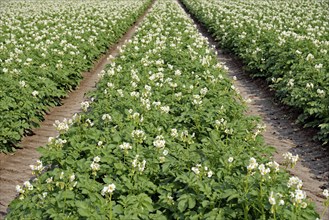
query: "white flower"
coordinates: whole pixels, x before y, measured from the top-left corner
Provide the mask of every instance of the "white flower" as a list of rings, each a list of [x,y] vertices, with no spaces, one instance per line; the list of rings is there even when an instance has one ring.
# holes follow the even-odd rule
[[[129,94],[133,97],[139,98],[137,97],[141,96],[139,94],[139,92],[134,91]]]
[[[75,180],[75,174],[72,174],[69,179],[71,183],[72,182]]]
[[[287,86],[292,87],[294,86],[294,79],[289,79],[289,82],[288,80]]]
[[[31,171],[32,169],[32,174],[38,173],[42,172],[44,168],[42,162],[43,161],[37,160],[37,165],[30,165]]]
[[[234,159],[233,157],[229,157],[228,160],[229,163],[232,163]]]
[[[155,107],[159,107],[161,104],[161,102],[159,101],[155,101],[151,104],[155,106]]]
[[[168,150],[164,150],[163,153],[164,156],[167,156],[168,154]]]
[[[132,118],[135,120],[139,119],[140,115],[140,113],[136,112],[134,114],[133,112]]]
[[[107,121],[111,122],[112,121],[112,117],[108,114],[104,114],[103,113],[102,118],[103,121]]]
[[[149,93],[151,90],[151,86],[147,85],[145,85],[144,89],[145,87],[145,91],[146,89]]]
[[[39,92],[35,90],[32,92],[32,94],[34,97],[38,96]]]
[[[211,178],[213,174],[213,170],[212,172],[211,170],[207,172],[207,177],[210,178]]]
[[[100,169],[100,165],[97,163],[93,161],[90,166],[93,171],[96,171]]]
[[[25,187],[29,190],[33,190],[33,185],[28,181],[26,181],[23,183],[24,187]]]
[[[84,101],[86,102],[82,102],[81,105],[81,109],[85,112],[87,112],[88,108],[90,105],[88,101]]]
[[[258,168],[258,163],[257,163],[255,158],[252,157],[251,159],[250,157],[249,164],[247,167],[248,171],[254,170],[257,166]]]
[[[146,160],[143,160],[141,164],[140,162],[138,165],[138,170],[141,172],[143,172],[145,168],[146,162]]]
[[[168,106],[164,106],[160,107],[160,110],[164,113],[169,113],[170,109],[170,107]]]
[[[101,192],[101,195],[104,196],[106,195],[104,194],[112,194],[114,191],[116,187],[115,184],[111,183],[113,184],[109,184],[109,185],[104,187]]]
[[[298,54],[301,55],[303,53],[301,51],[297,50],[295,51],[297,55]]]
[[[321,96],[324,96],[325,95],[325,91],[321,89],[317,89],[317,93]]]
[[[309,88],[314,88],[314,84],[312,83],[307,83],[306,86],[306,88],[311,89]]]
[[[218,128],[224,126],[225,127],[227,123],[227,121],[223,118],[219,119],[221,120],[215,120],[215,127]]]
[[[162,156],[160,157],[159,158],[160,163],[164,163],[166,158]]]
[[[201,105],[202,103],[202,99],[200,95],[193,95],[193,99],[194,98],[192,103],[195,105]]]
[[[207,94],[208,90],[206,87],[204,89],[203,87],[200,91],[200,93],[203,97],[204,96]]]
[[[276,202],[273,191],[271,191],[269,198],[269,202],[271,205],[275,205],[276,203]]]
[[[178,137],[178,132],[176,128],[172,129],[171,130],[171,136],[174,137]]]
[[[97,156],[93,158],[93,161],[97,163],[100,162],[100,158],[101,157]]]
[[[177,92],[179,93],[175,93],[175,97],[178,99],[180,99],[182,96],[182,92]]]
[[[267,162],[269,163],[265,164],[269,167],[273,168],[275,172],[278,172],[279,171],[279,167],[280,165],[275,161],[271,162]]]
[[[180,76],[181,75],[181,71],[180,70],[176,70],[174,74],[176,75],[174,76]]]
[[[108,81],[107,85],[109,88],[113,88],[114,86],[114,84],[109,82]]]
[[[329,193],[328,189],[324,189],[323,191],[323,195],[327,198],[329,197]]]
[[[46,179],[46,183],[48,183],[48,184],[52,182],[53,182],[53,177],[50,177]]]
[[[58,121],[60,120],[55,120],[55,123],[53,125],[56,129],[58,131],[61,133],[67,131],[69,129],[69,125],[67,119],[64,119],[63,122]]]
[[[191,170],[197,175],[201,174],[200,173],[200,172],[199,168],[195,167],[192,167]]]
[[[19,83],[21,87],[25,87],[26,86],[26,82],[24,81],[20,81]],[[33,95],[33,94],[32,93],[32,95]]]
[[[303,182],[297,177],[293,177],[295,176],[291,177],[290,177],[288,182],[287,184],[288,188],[295,187],[298,189],[301,189],[303,185]]]
[[[306,58],[307,61],[313,60],[314,58],[314,56],[310,53],[309,53]]]
[[[306,198],[306,193],[304,191],[300,190],[296,190],[295,193],[295,198],[301,200]]]
[[[306,200],[306,195],[305,191],[298,189],[297,190],[296,188],[295,193],[291,193],[291,197],[295,205],[296,204],[300,204],[302,203],[305,198]]]
[[[291,162],[292,164],[296,164],[299,158],[299,156],[297,155],[291,157]]]
[[[321,64],[316,64],[315,67],[317,69],[321,69],[323,66],[323,64],[319,63]]]
[[[49,137],[48,140],[49,143],[53,142],[55,139],[54,137]]]
[[[63,179],[64,175],[64,174],[63,170],[60,175],[60,179]]]
[[[130,143],[128,143],[124,142],[123,144],[119,145],[120,149],[125,150],[132,149],[132,145],[131,147]]]
[[[285,163],[288,164],[292,165],[293,166],[296,164],[299,158],[299,156],[297,155],[293,156],[295,155],[293,155],[289,152],[288,152],[284,154],[283,155],[284,160],[285,158]]]
[[[157,136],[153,142],[153,145],[157,148],[164,148],[165,146],[166,141],[164,140],[162,135],[158,136]]]
[[[20,185],[16,185],[16,191],[21,194],[25,192],[21,186]]]
[[[133,130],[131,134],[133,138],[140,142],[141,142],[146,139],[146,136],[144,131],[140,130]]]
[[[120,97],[124,97],[124,94],[122,89],[118,89],[117,91]]]
[[[265,168],[265,165],[264,164],[260,164],[258,167],[259,170],[262,176],[263,176],[270,172],[270,169],[269,168]]]
[[[137,167],[137,163],[138,161],[139,155],[136,155],[132,163],[132,165],[135,169]]]
[[[167,199],[172,201],[173,199],[173,197],[172,196],[168,194],[167,197]]]

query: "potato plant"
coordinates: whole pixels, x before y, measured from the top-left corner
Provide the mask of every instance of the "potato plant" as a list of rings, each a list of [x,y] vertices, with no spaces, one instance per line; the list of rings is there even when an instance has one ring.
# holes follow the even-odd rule
[[[93,63],[109,46],[114,44],[124,34],[137,18],[146,8],[151,0],[135,1],[130,0],[114,1],[102,1],[96,0],[80,1],[66,1],[60,0],[50,1],[34,0],[32,1],[2,1],[0,9],[1,18],[0,27],[0,151],[5,152],[14,150],[23,135],[32,133],[31,128],[38,126],[50,106],[60,105],[60,98],[65,97],[68,91],[74,89],[81,79],[81,73],[92,67]]]
[[[260,133],[265,129],[259,119],[244,115],[246,107],[243,100],[227,77],[225,67],[217,61],[215,54],[176,1],[166,0],[156,2],[135,35],[121,50],[121,54],[103,71],[96,91],[90,94],[90,101],[81,103],[83,113],[55,124],[61,135],[50,139],[47,146],[40,148],[42,159],[30,167],[36,175],[35,180],[26,182],[21,186],[17,186],[18,198],[11,203],[7,219],[209,219],[314,219],[318,216],[302,188],[302,182],[296,177],[290,177],[285,171],[285,167],[296,164],[298,156],[286,154],[286,164],[280,165],[271,159],[272,148],[266,146]]]
[[[315,127],[320,129],[317,138],[327,145],[329,136],[329,111],[328,107],[329,79],[329,6],[328,1],[296,1],[273,1],[259,0],[255,1],[209,0],[194,0],[190,1],[182,0],[187,7],[214,35],[220,46],[237,54],[247,65],[253,76],[266,78],[269,83],[283,103],[294,108],[299,115],[298,121],[306,127]]]

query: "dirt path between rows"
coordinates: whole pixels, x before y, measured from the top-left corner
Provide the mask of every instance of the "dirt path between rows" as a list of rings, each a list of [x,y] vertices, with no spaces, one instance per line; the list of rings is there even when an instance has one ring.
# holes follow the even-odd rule
[[[263,134],[266,144],[276,147],[276,152],[273,156],[274,160],[280,163],[283,161],[282,154],[288,152],[299,155],[300,159],[294,169],[289,170],[291,175],[298,176],[303,182],[303,188],[306,192],[308,197],[312,199],[315,203],[317,211],[321,214],[324,209],[323,203],[324,199],[322,193],[325,188],[329,189],[329,150],[328,146],[324,147],[318,142],[312,140],[316,131],[304,128],[300,125],[295,123],[297,116],[292,110],[278,102],[275,98],[274,92],[270,90],[264,79],[252,79],[248,73],[244,69],[244,65],[238,58],[231,54],[227,53],[220,49],[212,36],[200,22],[192,15],[188,11],[184,5],[178,1],[182,7],[194,22],[202,35],[207,38],[210,46],[216,48],[219,61],[225,64],[228,69],[229,75],[233,80],[233,76],[237,78],[234,82],[234,86],[239,90],[242,97],[252,100],[248,105],[248,110],[247,114],[259,116],[266,125],[266,130]],[[329,210],[322,219],[329,219]]]
[[[35,164],[40,155],[36,150],[38,147],[46,145],[49,137],[54,137],[58,135],[58,133],[53,125],[56,119],[61,121],[65,118],[71,118],[76,113],[81,112],[80,105],[81,102],[86,101],[84,94],[95,89],[95,86],[99,79],[98,75],[105,67],[111,61],[110,57],[114,57],[118,54],[121,47],[131,38],[146,15],[151,8],[155,1],[152,2],[145,12],[140,16],[134,24],[118,42],[118,43],[111,47],[95,64],[91,71],[83,73],[83,79],[80,83],[78,88],[70,93],[68,97],[62,100],[63,105],[52,108],[46,116],[44,121],[41,123],[39,128],[33,129],[34,135],[24,137],[19,145],[23,148],[18,150],[13,154],[0,154],[0,219],[4,219],[7,212],[8,205],[17,195],[15,188],[16,185],[22,185],[24,181],[31,179],[33,177],[29,165]]]

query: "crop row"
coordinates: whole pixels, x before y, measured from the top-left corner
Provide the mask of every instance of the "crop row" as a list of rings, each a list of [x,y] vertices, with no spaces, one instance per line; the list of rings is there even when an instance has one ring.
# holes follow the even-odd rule
[[[221,47],[229,49],[239,56],[248,66],[254,76],[265,77],[282,102],[298,110],[299,116],[298,121],[309,127],[320,127],[318,137],[324,143],[328,143],[329,133],[329,74],[329,2],[321,1],[267,1],[263,0],[251,1],[237,1],[227,0],[223,1],[213,0],[197,0],[187,1],[183,1],[188,8],[214,35]]]
[[[122,52],[102,74],[96,90],[90,95],[91,101],[80,103],[84,112],[74,117],[55,124],[61,135],[50,139],[48,146],[39,149],[42,154],[41,161],[31,167],[37,178],[16,188],[19,193],[18,198],[11,203],[8,219],[18,219],[22,217],[29,219],[224,219],[298,219],[312,219],[318,216],[302,188],[302,182],[296,177],[290,177],[279,164],[269,159],[272,148],[265,145],[260,134],[264,128],[256,117],[244,116],[245,108],[243,101],[226,75],[226,70],[217,60],[215,54],[176,1],[165,0],[156,2],[133,38],[122,48]],[[286,166],[297,163],[297,156],[287,155]]]
[[[2,2],[0,12],[1,16],[0,27],[0,151],[11,151],[24,134],[30,133],[30,129],[38,125],[49,106],[60,105],[60,99],[66,96],[67,92],[77,86],[81,78],[81,72],[88,70],[96,59],[111,45],[115,43],[127,30],[144,10],[150,1],[149,0],[139,1],[126,0],[117,2],[109,1],[42,1],[10,1]]]

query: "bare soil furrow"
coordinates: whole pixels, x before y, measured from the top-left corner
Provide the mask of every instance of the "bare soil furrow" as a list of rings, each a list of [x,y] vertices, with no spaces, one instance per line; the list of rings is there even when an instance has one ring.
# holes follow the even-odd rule
[[[15,190],[15,185],[22,185],[24,181],[31,179],[33,177],[29,165],[34,164],[40,155],[36,150],[39,146],[43,146],[47,144],[49,137],[57,136],[58,134],[53,125],[56,120],[62,120],[65,118],[71,118],[76,113],[80,112],[80,103],[85,101],[85,95],[86,93],[95,89],[95,86],[98,81],[98,75],[110,61],[109,56],[115,57],[119,52],[120,47],[125,44],[127,40],[131,38],[147,13],[154,3],[154,0],[152,3],[143,15],[139,17],[132,27],[127,32],[127,33],[98,60],[91,71],[83,73],[83,79],[77,89],[71,92],[68,97],[62,100],[62,105],[52,108],[45,116],[44,120],[40,125],[40,127],[32,130],[35,135],[29,136],[25,136],[21,141],[19,145],[22,149],[18,149],[14,154],[0,154],[0,219],[4,218],[7,212],[9,203],[15,198],[17,194]]]

